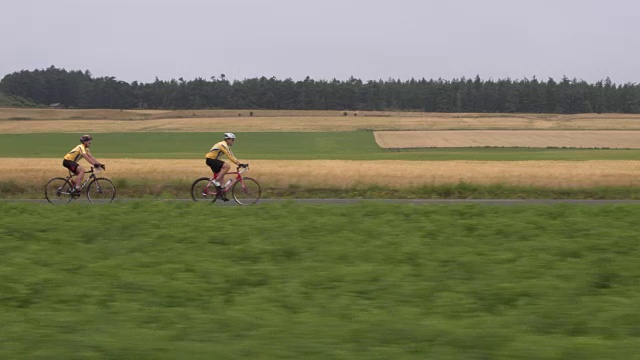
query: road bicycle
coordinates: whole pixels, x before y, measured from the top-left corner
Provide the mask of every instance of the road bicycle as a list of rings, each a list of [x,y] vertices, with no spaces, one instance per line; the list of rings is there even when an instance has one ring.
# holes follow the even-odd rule
[[[45,196],[48,201],[53,204],[63,204],[79,198],[86,187],[86,195],[88,200],[92,203],[109,203],[116,197],[116,190],[111,180],[103,177],[96,177],[101,172],[99,168],[92,169],[84,172],[90,174],[82,184],[79,191],[74,189],[74,182],[73,178],[74,174],[70,171],[66,178],[58,177],[49,180],[45,187]]]
[[[255,179],[242,176],[249,168],[248,164],[242,164],[245,166],[238,166],[235,172],[228,172],[227,175],[236,175],[235,178],[231,179],[219,189],[213,184],[213,180],[217,179],[217,172],[211,177],[202,177],[194,181],[191,187],[191,194],[193,201],[200,202],[208,201],[213,203],[220,199],[224,201],[229,201],[226,194],[230,191],[231,195],[235,202],[241,205],[253,205],[260,199],[261,193],[261,188],[259,184]]]

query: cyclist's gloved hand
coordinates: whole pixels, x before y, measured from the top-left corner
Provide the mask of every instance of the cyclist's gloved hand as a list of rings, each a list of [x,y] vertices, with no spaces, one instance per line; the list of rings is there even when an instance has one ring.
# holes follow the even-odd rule
[[[249,166],[249,164],[245,164],[247,163],[243,164],[239,164],[239,167],[241,167],[245,168]]]

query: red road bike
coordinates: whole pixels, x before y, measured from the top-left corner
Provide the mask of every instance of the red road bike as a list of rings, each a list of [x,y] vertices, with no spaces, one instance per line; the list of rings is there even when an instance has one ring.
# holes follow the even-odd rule
[[[251,205],[257,203],[261,195],[261,188],[259,184],[255,179],[242,176],[249,168],[248,164],[245,166],[237,167],[235,172],[228,172],[227,175],[237,175],[227,184],[219,189],[213,184],[213,180],[217,178],[217,173],[210,177],[202,177],[194,181],[191,187],[191,195],[193,200],[197,202],[209,201],[210,202],[215,202],[219,199],[228,202],[227,193],[230,192],[233,199],[240,205]]]

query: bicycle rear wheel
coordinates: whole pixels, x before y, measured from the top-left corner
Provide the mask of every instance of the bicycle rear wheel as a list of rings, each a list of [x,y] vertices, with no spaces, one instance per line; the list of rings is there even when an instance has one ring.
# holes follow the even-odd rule
[[[238,204],[245,205],[251,205],[257,203],[261,196],[261,188],[257,181],[251,178],[245,177],[242,181],[238,181],[233,185],[232,194],[233,197]]]
[[[216,187],[212,184],[210,184],[211,179],[207,177],[203,177],[198,179],[192,184],[191,191],[191,196],[194,201],[199,202],[215,202],[217,199],[217,191]]]
[[[91,203],[108,203],[112,202],[116,195],[116,190],[114,185],[109,179],[105,178],[96,178],[89,183],[87,190],[87,197]]]
[[[73,198],[72,189],[71,185],[67,179],[61,178],[52,178],[45,186],[45,196],[48,201],[53,204],[64,204],[70,202]]]

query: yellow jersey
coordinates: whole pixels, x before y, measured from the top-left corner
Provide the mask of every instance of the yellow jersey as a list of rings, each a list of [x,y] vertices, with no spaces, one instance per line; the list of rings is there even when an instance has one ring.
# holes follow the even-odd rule
[[[237,165],[239,164],[239,160],[234,156],[226,142],[227,141],[220,141],[213,146],[205,156],[206,158],[215,159],[219,159],[223,154],[227,156],[231,161]]]
[[[63,159],[72,161],[77,162],[83,158],[85,154],[90,154],[89,150],[84,144],[80,144],[72,149],[72,150],[63,157],[65,158]]]

